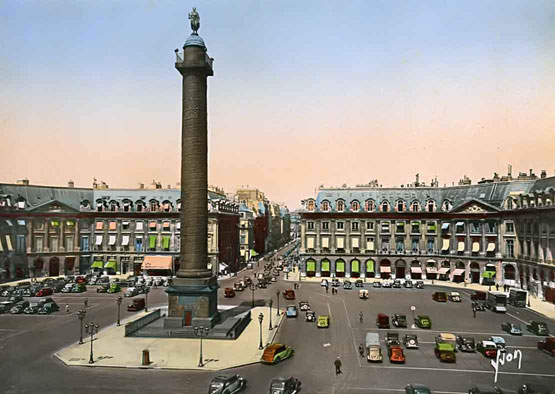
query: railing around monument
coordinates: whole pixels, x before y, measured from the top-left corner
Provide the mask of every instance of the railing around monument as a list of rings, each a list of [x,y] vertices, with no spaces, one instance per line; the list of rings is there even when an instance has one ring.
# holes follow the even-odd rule
[[[147,325],[160,318],[161,309],[157,309],[152,312],[134,321],[130,322],[125,325],[125,337],[130,336],[134,333],[139,330],[143,327]]]
[[[184,61],[184,53],[182,52],[177,51],[175,52],[176,58],[176,63],[183,63]],[[214,59],[209,56],[207,55],[209,54],[205,54],[204,62],[212,68],[213,66],[213,61]]]

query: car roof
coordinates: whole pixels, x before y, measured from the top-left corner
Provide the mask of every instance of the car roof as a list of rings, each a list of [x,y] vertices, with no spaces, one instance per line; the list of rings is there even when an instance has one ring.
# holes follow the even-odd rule
[[[494,342],[493,341],[485,340],[481,342],[483,343],[482,344],[486,346],[496,346]]]
[[[493,341],[505,342],[505,339],[503,337],[497,336],[492,336],[489,338]]]
[[[454,295],[461,295],[457,292],[452,292],[449,294]]]

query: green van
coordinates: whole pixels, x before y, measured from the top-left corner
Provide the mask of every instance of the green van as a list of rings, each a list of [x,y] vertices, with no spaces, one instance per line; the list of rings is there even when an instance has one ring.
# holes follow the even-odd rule
[[[110,287],[107,291],[109,293],[117,293],[121,291],[121,288],[119,284],[117,283],[112,283],[111,282]]]

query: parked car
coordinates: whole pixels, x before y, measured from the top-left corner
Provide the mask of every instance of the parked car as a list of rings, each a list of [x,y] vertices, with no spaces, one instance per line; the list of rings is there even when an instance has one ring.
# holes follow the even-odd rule
[[[283,291],[283,298],[287,299],[288,300],[294,300],[295,298],[295,294],[294,290],[290,289],[287,289]]]
[[[237,374],[234,375],[226,376],[219,375],[213,378],[210,383],[208,393],[211,394],[235,394],[246,388],[247,383],[246,379]]]
[[[418,280],[417,282],[416,280],[415,288],[420,289],[424,289],[424,282],[422,280]]]
[[[12,295],[15,290],[15,288],[10,286],[8,287],[3,289],[1,293],[2,296],[4,297],[8,297]]]
[[[456,346],[457,344],[455,335],[451,333],[441,333],[435,337],[435,340],[436,344],[441,343],[448,343],[452,345],[455,352],[456,350]]]
[[[475,352],[476,348],[476,346],[474,338],[466,336],[459,336],[461,335],[457,336],[457,346],[460,351],[465,352]]]
[[[432,296],[432,299],[437,302],[447,302],[447,296],[445,292],[434,292]]]
[[[233,289],[235,291],[242,291],[244,290],[242,284],[240,282],[236,282],[235,284],[234,282]]]
[[[411,280],[405,280],[404,285],[405,288],[413,288],[413,284]]]
[[[504,391],[498,387],[497,386],[493,386],[481,384],[477,384],[472,386],[471,387],[468,391],[469,394],[504,394]]]
[[[386,336],[384,341],[387,347],[396,346],[400,346],[399,335],[397,332],[388,332],[387,331]]]
[[[288,317],[296,318],[298,315],[297,309],[295,305],[288,305],[286,309],[286,317],[290,318]]]
[[[369,294],[368,290],[364,289],[360,289],[359,292],[359,298],[362,299],[367,299],[369,298]]]
[[[329,328],[330,323],[330,319],[329,315],[319,315],[317,321],[317,327],[320,328]]]
[[[419,348],[418,340],[417,335],[413,334],[405,334],[403,338],[403,343],[406,348],[415,348],[415,349]]]
[[[132,301],[128,306],[127,310],[130,311],[137,311],[141,310],[145,308],[145,299],[143,298],[136,298],[132,300]]]
[[[53,302],[51,303],[45,303],[39,311],[38,314],[49,314],[55,312],[59,310],[59,306],[55,303]]]
[[[353,287],[351,282],[347,280],[346,279],[343,283],[343,288],[346,289],[351,290]]]
[[[400,280],[399,279],[395,279],[392,286],[394,288],[402,288],[402,284]]]
[[[279,377],[271,380],[269,389],[268,394],[298,394],[301,388],[301,384],[300,380],[295,377],[283,378],[285,377]]]
[[[421,384],[410,384],[405,387],[405,394],[431,394],[431,390],[426,386]]]
[[[503,352],[506,351],[506,343],[504,338],[499,336],[490,336],[488,339],[488,341],[494,342],[498,350],[499,351]]]
[[[337,287],[341,286],[341,284],[337,278],[333,278],[332,281],[331,286],[333,287]]]
[[[110,285],[108,284],[102,284],[98,286],[96,290],[97,293],[107,293],[107,292],[110,287]]]
[[[372,286],[375,288],[381,288],[382,286],[381,282],[373,282]]]
[[[305,311],[305,312],[311,309],[309,304],[308,301],[300,301],[299,304],[299,308],[301,311]]]
[[[502,330],[512,335],[522,335],[522,330],[520,325],[516,323],[508,322],[503,322],[501,325]]]
[[[294,349],[283,344],[277,343],[273,343],[265,348],[261,360],[262,363],[269,364],[274,364],[284,360],[294,355]]]
[[[477,343],[476,350],[484,355],[485,357],[490,358],[495,358],[497,354],[497,347],[495,343],[491,341],[483,340],[485,341],[480,341]]]
[[[20,301],[13,306],[12,307],[10,310],[10,313],[13,314],[22,314],[24,311],[29,305],[29,301],[25,301]]]
[[[228,298],[232,298],[235,297],[235,293],[234,289],[230,287],[226,287],[224,291],[224,297]]]
[[[414,323],[420,328],[425,329],[431,329],[432,325],[431,319],[426,315],[417,315],[418,316],[414,319]]]
[[[483,291],[474,291],[471,295],[471,300],[474,301],[485,301],[487,298],[487,293]]]
[[[401,345],[395,345],[388,348],[388,354],[390,362],[401,363],[405,363],[405,356],[403,350],[400,346]]]
[[[356,279],[355,283],[355,287],[364,287],[364,283],[362,279]]]
[[[389,320],[389,316],[385,314],[381,313],[378,313],[376,320],[376,324],[378,328],[390,328]]]
[[[543,340],[538,342],[537,341],[537,346],[538,350],[544,351],[546,353],[554,357],[555,357],[555,337],[548,337]]]
[[[311,311],[307,311],[306,313],[305,320],[307,322],[314,322],[316,321],[316,317],[315,312]]]
[[[402,327],[406,328],[407,326],[407,322],[406,315],[400,314],[394,314],[391,320],[392,324],[396,327]]]
[[[366,333],[366,356],[368,362],[382,362],[383,360],[382,351],[379,339],[379,333]]]
[[[392,282],[390,281],[385,281],[382,283],[382,287],[385,288],[392,288]]]
[[[486,303],[481,301],[472,301],[472,305],[475,310],[478,311],[485,311],[486,309]]]
[[[263,279],[258,281],[257,282],[257,287],[260,288],[267,288],[267,285],[265,280]]]
[[[550,334],[546,323],[545,322],[535,321],[531,321],[526,327],[528,331],[540,336],[547,336]]]
[[[59,281],[51,285],[52,288],[54,293],[57,293],[61,292],[65,285],[65,282],[61,281]]]
[[[452,343],[440,342],[436,344],[434,351],[435,356],[442,362],[448,362],[452,363],[456,362],[455,348]]]
[[[83,283],[85,282],[79,282],[74,284],[71,290],[72,293],[81,293],[86,291],[86,285]]]
[[[25,308],[24,311],[25,314],[37,314],[42,306],[39,302],[31,302],[28,307]]]
[[[450,301],[455,302],[461,302],[462,300],[460,294],[457,292],[450,292],[448,298]]]

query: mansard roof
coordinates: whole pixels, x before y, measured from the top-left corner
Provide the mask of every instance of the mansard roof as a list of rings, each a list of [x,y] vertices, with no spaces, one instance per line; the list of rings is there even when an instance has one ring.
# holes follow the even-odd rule
[[[86,200],[92,202],[93,198],[93,189],[42,186],[7,184],[0,184],[0,194],[6,194],[11,196],[13,205],[21,196],[26,202],[26,209],[32,209],[54,201],[60,202],[78,211],[80,206],[81,201]]]

